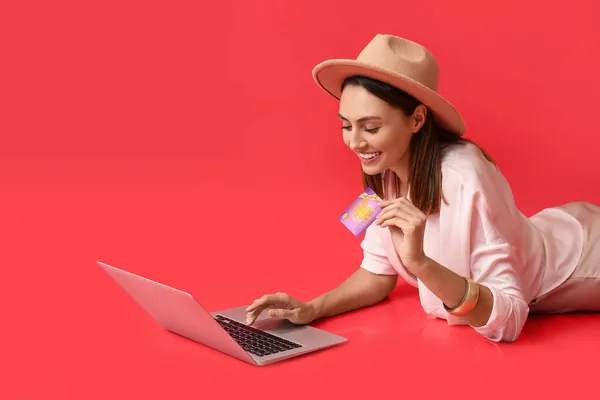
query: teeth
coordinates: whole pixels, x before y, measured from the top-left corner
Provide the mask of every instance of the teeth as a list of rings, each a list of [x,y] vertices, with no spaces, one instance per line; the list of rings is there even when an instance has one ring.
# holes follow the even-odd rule
[[[359,156],[364,159],[371,159],[381,154],[380,152],[376,153],[359,153]]]

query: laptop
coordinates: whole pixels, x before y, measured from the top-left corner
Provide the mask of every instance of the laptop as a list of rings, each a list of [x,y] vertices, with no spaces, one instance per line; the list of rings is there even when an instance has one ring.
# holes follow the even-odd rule
[[[96,263],[166,330],[184,337],[253,365],[262,366],[285,360],[346,342],[347,339],[308,325],[296,325],[284,319],[264,318],[260,317],[251,327],[245,324],[247,305],[213,312],[207,311],[191,294],[101,262]]]

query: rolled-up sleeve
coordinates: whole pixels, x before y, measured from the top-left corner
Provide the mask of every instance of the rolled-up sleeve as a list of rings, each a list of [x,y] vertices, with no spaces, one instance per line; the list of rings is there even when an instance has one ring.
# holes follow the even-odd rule
[[[519,278],[515,270],[518,261],[514,255],[514,247],[507,244],[500,245],[483,246],[472,253],[472,263],[471,268],[472,278],[477,282],[488,287],[493,296],[493,307],[489,318],[485,326],[473,327],[477,332],[490,340],[497,342],[503,341],[512,342],[518,338],[525,323],[530,309],[521,291]]]
[[[471,327],[484,337],[495,342],[514,342],[520,335],[529,313],[529,308],[527,299],[530,293],[526,294],[521,276],[526,267],[520,255],[525,245],[522,240],[526,226],[523,216],[516,207],[510,187],[500,171],[488,163],[470,161],[459,164],[459,169],[448,169],[444,178],[445,193],[448,197],[448,204],[443,205],[440,220],[441,247],[443,251],[439,257],[441,264],[489,289],[493,297],[493,305],[490,316],[485,325]],[[447,315],[449,324],[464,324],[465,318]]]
[[[381,239],[381,229],[384,229],[377,225],[373,224],[367,228],[364,239],[361,243],[361,247],[363,251],[363,259],[361,263],[362,268],[375,274],[382,275],[396,275],[398,274],[389,261]]]
[[[493,287],[488,286],[493,295],[494,301],[491,315],[486,325],[479,327],[473,327],[477,332],[492,341],[498,342],[502,341],[513,342],[517,340],[528,316],[529,308],[523,298],[513,296]]]
[[[498,171],[482,176],[472,197],[470,221],[470,273],[474,281],[489,288],[493,296],[493,307],[486,325],[472,328],[485,337],[496,342],[504,341],[511,342],[517,340],[528,317],[529,307],[522,290],[522,285],[519,272],[523,266],[516,249],[519,244],[521,215],[516,208],[509,187]]]

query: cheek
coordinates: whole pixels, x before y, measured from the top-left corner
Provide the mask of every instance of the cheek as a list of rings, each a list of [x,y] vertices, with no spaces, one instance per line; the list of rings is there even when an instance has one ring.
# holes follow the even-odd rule
[[[386,138],[378,137],[374,137],[370,142],[372,147],[376,148],[380,151],[387,153],[394,153],[398,151],[398,147],[396,141]]]
[[[409,144],[410,140],[410,136],[406,135],[397,134],[389,137],[381,138],[385,140],[380,140],[380,145],[382,149],[390,152],[394,152],[403,153],[407,148]]]
[[[344,130],[343,129],[342,139],[343,137],[343,141],[347,146],[351,146],[350,145],[351,132]]]

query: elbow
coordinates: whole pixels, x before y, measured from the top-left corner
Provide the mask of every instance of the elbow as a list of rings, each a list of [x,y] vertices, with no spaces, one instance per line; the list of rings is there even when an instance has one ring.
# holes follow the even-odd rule
[[[383,301],[387,299],[396,287],[398,277],[395,275],[378,275],[376,279],[376,284],[372,285],[373,301],[374,303],[378,303]]]
[[[516,331],[504,331],[500,330],[495,332],[490,332],[481,335],[489,340],[498,343],[513,343],[517,341],[520,335],[521,331],[520,329]]]
[[[513,343],[517,341],[520,336],[522,329],[523,325],[516,321],[508,321],[506,326],[495,329],[483,330],[485,329],[477,328],[475,329],[484,337],[491,341],[496,342]]]
[[[397,275],[389,275],[391,276],[386,276],[381,288],[382,300],[383,300],[389,297],[389,296],[395,288],[397,283],[398,277]]]
[[[529,307],[523,298],[511,295],[492,289],[494,299],[494,303],[490,317],[486,325],[473,328],[479,333],[491,341],[511,343],[516,342],[520,336],[529,313]]]
[[[487,339],[496,342],[509,343],[513,343],[517,341],[520,335],[521,331],[519,329],[519,331],[515,333],[505,334],[501,333],[496,336],[492,335],[490,336],[486,336],[484,335]]]
[[[510,338],[506,338],[502,340],[503,342],[508,343],[512,343],[516,342],[520,335],[520,333],[519,333],[515,336]]]

